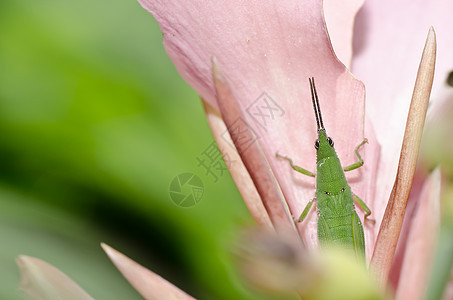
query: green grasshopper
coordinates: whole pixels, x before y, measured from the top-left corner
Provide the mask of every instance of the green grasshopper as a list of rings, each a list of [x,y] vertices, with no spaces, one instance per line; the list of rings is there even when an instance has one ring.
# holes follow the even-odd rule
[[[334,148],[334,143],[332,139],[327,136],[322,119],[317,92],[315,87],[314,78],[309,79],[313,106],[317,124],[318,138],[315,142],[315,148],[317,151],[317,172],[316,174],[294,164],[290,158],[276,154],[279,157],[288,160],[291,166],[294,170],[306,175],[316,178],[316,197],[308,203],[297,221],[302,222],[305,218],[314,202],[317,202],[318,221],[317,226],[318,238],[322,246],[330,243],[342,245],[352,249],[355,253],[357,257],[365,258],[365,249],[364,234],[362,224],[354,208],[354,199],[365,212],[365,219],[371,221],[375,221],[367,217],[372,213],[367,206],[357,195],[353,194],[344,174],[345,171],[350,171],[361,167],[364,162],[357,150],[367,142],[367,138],[355,148],[355,153],[358,158],[358,162],[343,168]]]

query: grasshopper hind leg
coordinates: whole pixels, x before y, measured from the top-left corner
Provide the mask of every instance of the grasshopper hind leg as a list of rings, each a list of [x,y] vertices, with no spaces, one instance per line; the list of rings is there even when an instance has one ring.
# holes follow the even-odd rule
[[[355,211],[354,211],[352,215],[351,216],[352,234],[353,244],[353,249],[357,257],[362,260],[365,260],[365,248],[364,233],[362,225],[360,219]]]

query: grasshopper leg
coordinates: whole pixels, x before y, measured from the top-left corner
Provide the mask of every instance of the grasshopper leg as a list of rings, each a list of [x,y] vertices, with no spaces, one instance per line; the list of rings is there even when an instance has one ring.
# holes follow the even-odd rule
[[[321,245],[325,245],[330,241],[332,241],[333,237],[332,231],[327,222],[325,218],[322,214],[320,214],[318,220],[317,228],[318,234],[318,238]]]
[[[362,166],[363,166],[364,162],[358,151],[360,147],[364,145],[364,144],[369,142],[368,141],[366,138],[355,148],[355,153],[359,160],[357,162],[343,168],[344,171],[349,171],[354,170]]]
[[[354,211],[352,215],[351,216],[352,232],[353,244],[353,249],[356,255],[356,257],[363,261],[365,260],[365,245],[363,228],[360,219],[355,211]]]
[[[315,173],[314,173],[296,165],[295,165],[291,159],[285,156],[279,155],[281,154],[276,153],[276,156],[283,159],[287,160],[290,164],[292,168],[296,171],[308,176],[313,177],[315,177]]]
[[[377,222],[374,219],[368,218],[370,216],[371,212],[371,211],[363,200],[357,196],[358,195],[353,194],[353,198],[362,209],[365,213],[364,219],[369,221],[373,223]]]
[[[303,221],[305,219],[309,212],[313,204],[316,200],[316,198],[315,198],[311,200],[307,203],[307,204],[299,218],[295,219],[294,221],[299,223]]]

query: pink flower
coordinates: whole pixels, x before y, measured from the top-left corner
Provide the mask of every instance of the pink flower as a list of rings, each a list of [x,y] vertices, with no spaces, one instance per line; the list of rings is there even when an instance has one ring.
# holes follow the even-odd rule
[[[430,33],[422,68],[430,76],[421,74],[414,96],[413,106],[402,155],[398,178],[393,195],[400,199],[391,205],[396,210],[389,210],[384,226],[380,226],[397,173],[403,135],[416,72],[425,35],[432,24],[442,38],[437,73],[440,77],[435,84],[434,105],[441,105],[444,99],[438,99],[441,83],[453,66],[453,62],[448,50],[453,44],[449,14],[452,4],[447,2],[435,7],[427,6],[421,1],[395,4],[389,1],[367,2],[358,15],[354,44],[352,40],[354,18],[361,5],[362,1],[325,1],[324,8],[327,29],[324,21],[321,1],[291,1],[277,4],[272,1],[249,2],[233,1],[222,3],[199,1],[187,2],[138,0],[156,18],[164,34],[164,46],[182,77],[187,80],[207,104],[207,114],[217,142],[225,149],[221,134],[225,128],[216,114],[219,109],[225,122],[231,128],[239,120],[251,128],[252,134],[246,138],[257,143],[239,146],[239,151],[253,181],[253,185],[239,164],[231,168],[236,182],[252,214],[259,224],[279,230],[291,230],[292,224],[288,209],[293,217],[300,214],[308,201],[313,197],[314,181],[292,171],[286,162],[275,158],[276,151],[292,157],[297,165],[314,170],[315,152],[312,147],[316,133],[306,77],[315,77],[327,132],[335,141],[336,149],[343,164],[347,165],[355,161],[353,150],[366,136],[370,142],[362,150],[365,166],[349,175],[352,191],[364,199],[372,211],[377,224],[364,222],[367,256],[371,259],[380,227],[384,241],[388,230],[393,232],[393,241],[376,248],[374,265],[386,265],[380,281],[386,281],[393,255],[392,248],[396,246],[407,199],[412,182],[427,102],[432,83],[432,74],[436,50],[434,32]],[[438,181],[426,181],[426,192],[414,195],[415,203],[427,201],[429,205],[421,204],[436,216]],[[316,246],[316,214],[312,213],[297,229],[305,244],[312,249]],[[417,227],[436,231],[436,217],[422,221],[432,223]],[[368,89],[366,111],[364,86],[350,74],[348,67],[358,78],[362,78]],[[214,83],[211,77],[211,57],[217,58],[214,68]],[[276,180],[266,174],[267,162]],[[414,215],[423,214],[431,215],[429,211],[414,210]],[[260,103],[260,97],[264,92],[268,101]],[[422,251],[432,252],[434,246],[431,242],[431,247]],[[332,50],[329,34],[337,55]],[[409,248],[408,254],[419,249]],[[234,155],[234,151],[228,151],[227,156]],[[401,250],[404,258],[405,249],[403,244]],[[255,107],[262,104],[261,111]],[[284,197],[279,195],[279,186]],[[392,213],[401,217],[392,218]],[[258,194],[252,189],[257,186]]]
[[[380,228],[382,233],[372,263],[374,269],[380,269],[381,283],[385,282],[392,262],[393,249],[385,256],[387,242],[396,244],[405,207],[405,200],[395,203],[401,210],[390,210],[381,227],[384,214],[395,180],[408,110],[424,40],[429,27],[434,24],[439,38],[439,55],[433,95],[435,105],[441,106],[444,96],[441,83],[453,66],[453,58],[448,50],[453,47],[453,36],[449,32],[453,24],[449,16],[453,3],[445,3],[427,6],[420,0],[407,2],[367,1],[361,11],[362,1],[339,2],[332,0],[320,1],[316,0],[275,2],[271,1],[218,1],[138,0],[156,18],[164,34],[164,47],[181,75],[201,95],[214,136],[229,157],[235,157],[230,171],[256,222],[266,228],[273,228],[280,232],[298,232],[307,248],[317,248],[316,214],[312,211],[304,222],[295,226],[291,218],[299,216],[308,201],[314,197],[314,179],[291,171],[287,163],[274,157],[276,152],[290,156],[298,166],[315,170],[315,151],[312,146],[316,138],[316,130],[307,77],[315,77],[326,130],[335,142],[335,148],[344,166],[356,161],[353,149],[366,137],[370,142],[360,150],[366,164],[360,169],[347,174],[352,190],[368,204],[377,223],[364,222],[367,258],[371,260]],[[423,174],[413,192],[414,206],[406,227],[392,274],[402,274],[392,279],[398,298],[405,299],[408,285],[417,297],[423,297],[427,271],[435,242],[425,239],[435,236],[439,216],[440,174],[436,172],[428,178]],[[410,189],[432,78],[433,59],[436,50],[434,32],[430,30],[423,67],[427,69],[418,84],[411,116],[418,116],[410,122],[402,157],[397,186],[392,194],[404,198]],[[153,273],[137,265],[109,247],[105,247],[108,254],[123,273],[146,299],[157,299],[160,291],[174,291],[174,299],[191,298]],[[250,129],[241,141],[233,134],[241,159],[225,134],[225,123],[231,128]],[[411,267],[411,259],[426,258],[415,273]],[[396,239],[385,239],[387,235],[396,235]],[[362,218],[364,213],[357,207],[358,212]],[[368,89],[365,104],[365,85]],[[401,216],[390,217],[395,212]]]

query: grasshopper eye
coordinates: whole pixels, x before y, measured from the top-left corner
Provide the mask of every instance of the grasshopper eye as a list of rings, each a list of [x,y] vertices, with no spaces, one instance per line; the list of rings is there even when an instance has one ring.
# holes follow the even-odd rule
[[[319,141],[318,138],[315,142],[314,146],[317,151],[319,148]]]
[[[333,140],[329,137],[328,136],[327,140],[330,146],[333,147],[334,145],[334,144]]]

